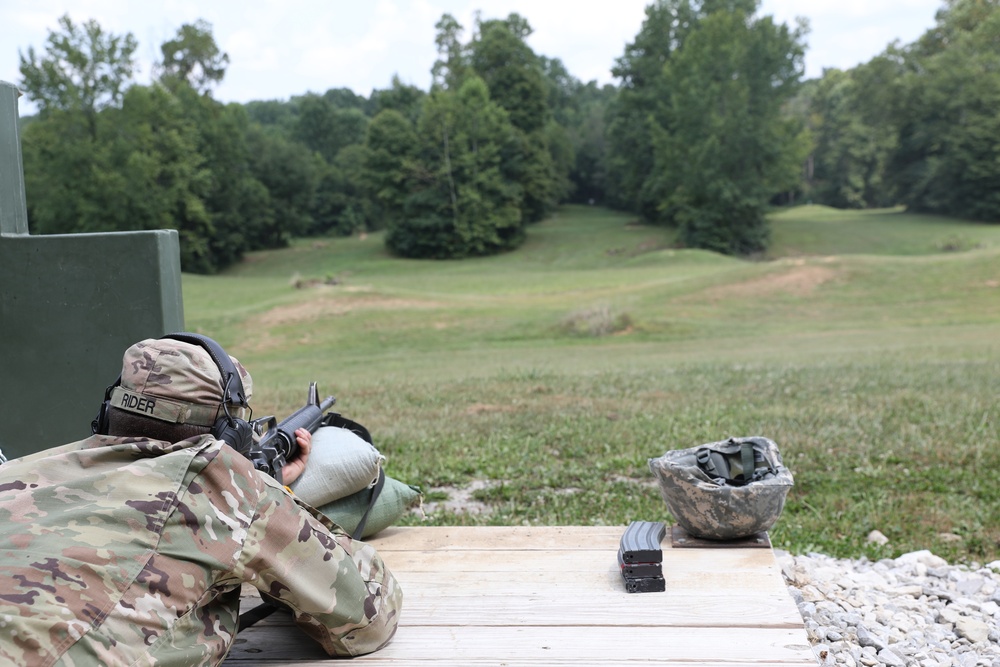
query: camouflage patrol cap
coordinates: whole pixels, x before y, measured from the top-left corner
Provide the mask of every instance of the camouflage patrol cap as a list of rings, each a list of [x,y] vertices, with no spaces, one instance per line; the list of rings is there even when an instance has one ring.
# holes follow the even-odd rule
[[[222,374],[209,353],[201,346],[173,339],[145,339],[129,347],[124,354],[120,385],[113,390],[110,406],[173,423],[212,426],[225,413],[222,408],[223,393]],[[239,361],[229,356],[239,373],[248,401],[252,393],[252,378]],[[230,404],[228,408],[230,416],[241,419],[248,418],[249,409]]]

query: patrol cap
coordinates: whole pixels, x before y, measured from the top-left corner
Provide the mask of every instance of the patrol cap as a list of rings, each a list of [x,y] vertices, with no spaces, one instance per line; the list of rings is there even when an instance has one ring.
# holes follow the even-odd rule
[[[213,426],[224,413],[222,406],[223,395],[222,374],[208,352],[201,346],[173,339],[145,339],[129,347],[124,354],[120,384],[113,389],[110,406],[172,423]],[[234,366],[240,374],[247,400],[252,395],[252,378],[239,361],[230,356]],[[240,419],[248,418],[249,409],[230,404],[228,408],[230,416]]]

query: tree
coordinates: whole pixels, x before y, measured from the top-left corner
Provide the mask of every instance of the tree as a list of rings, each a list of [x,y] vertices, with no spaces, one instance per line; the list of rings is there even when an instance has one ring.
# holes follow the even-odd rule
[[[862,208],[888,205],[892,202],[886,182],[886,164],[895,145],[895,135],[884,126],[872,123],[867,109],[871,103],[871,86],[867,84],[863,65],[845,73],[837,69],[826,70],[817,85],[810,105],[815,119],[814,180],[812,195],[817,202],[841,208]]]
[[[269,225],[270,196],[265,187],[253,176],[251,164],[252,155],[249,137],[251,123],[245,108],[238,104],[223,105],[182,82],[173,92],[187,120],[195,130],[198,153],[208,177],[200,193],[211,224],[211,233],[207,238],[206,251],[211,261],[202,271],[211,272],[224,268],[240,260],[252,246],[251,240],[262,236],[256,231]]]
[[[93,174],[103,172],[110,163],[107,144],[95,142],[91,135],[91,129],[82,114],[56,110],[51,110],[22,129],[21,138],[26,195],[30,225],[35,234],[49,234],[107,230],[96,202],[100,198],[95,191],[97,184]]]
[[[605,203],[609,200],[608,175],[608,130],[607,119],[611,105],[617,93],[614,87],[609,84],[599,88],[594,81],[577,90],[575,97],[578,109],[574,123],[569,129],[574,149],[574,163],[570,173],[570,178],[573,185],[573,201],[585,203]]]
[[[285,246],[293,236],[377,228],[381,221],[374,194],[387,191],[370,188],[366,139],[369,101],[344,88],[282,102],[222,105],[207,94],[209,85],[222,79],[227,58],[219,52],[206,22],[185,26],[161,48],[165,60],[158,66],[159,80],[151,86],[125,85],[107,75],[101,65],[110,55],[129,56],[110,69],[122,72],[135,47],[134,40],[107,36],[91,21],[83,32],[64,18],[65,35],[50,35],[50,53],[40,60],[36,54],[23,58],[25,71],[39,92],[52,92],[39,116],[22,126],[22,143],[29,200],[29,217],[37,233],[63,233],[172,228],[179,232],[183,270],[210,274],[239,260],[247,250]],[[382,101],[413,112],[423,93],[398,85]]]
[[[612,142],[609,187],[622,189],[618,201],[649,220],[677,224],[683,244],[734,254],[758,252],[766,246],[768,235],[763,209],[772,195],[796,184],[800,161],[804,156],[801,128],[782,115],[782,105],[792,95],[802,73],[804,25],[793,31],[767,17],[756,17],[757,0],[660,0],[647,9],[647,18],[634,43],[629,45],[614,71],[622,80],[620,96],[611,109],[609,133]]]
[[[543,129],[549,118],[548,94],[541,61],[524,40],[533,32],[526,21],[516,13],[511,13],[506,20],[492,20],[480,21],[477,34],[469,48],[470,55],[469,62],[476,74],[487,84],[492,100],[508,112],[512,124],[527,135]]]
[[[474,76],[467,79],[458,91],[437,88],[429,97],[416,132],[411,134],[401,115],[391,111],[383,112],[373,122],[369,137],[370,165],[379,163],[383,171],[380,199],[391,211],[386,243],[393,252],[406,257],[451,258],[490,254],[516,247],[524,238],[518,186],[505,178],[502,168],[506,144],[515,136],[506,112],[490,100],[488,89],[482,80]]]
[[[662,194],[658,192],[656,179],[650,177],[654,172],[654,162],[651,119],[660,106],[660,91],[663,68],[694,27],[700,14],[697,6],[689,0],[658,0],[646,7],[644,21],[634,41],[626,45],[624,54],[616,61],[611,73],[620,80],[619,93],[609,106],[607,122],[608,149],[607,154],[607,179],[608,203],[614,207],[635,212],[648,222],[665,222],[659,204]]]
[[[540,64],[547,93],[547,107],[552,118],[562,126],[568,127],[574,124],[574,118],[578,111],[575,98],[578,91],[583,85],[580,81],[569,73],[561,59],[541,56],[537,59]]]
[[[264,132],[261,128],[252,126],[248,135],[249,148],[254,158],[250,163],[250,172],[266,189],[267,195],[264,212],[259,216],[260,226],[251,230],[253,235],[247,240],[251,249],[286,247],[292,238],[306,234],[314,227],[311,212],[315,193],[323,171],[324,162],[321,158],[301,144]]]
[[[207,22],[200,20],[180,27],[175,38],[160,45],[164,60],[157,66],[160,84],[173,95],[186,122],[193,128],[195,147],[205,175],[195,193],[202,203],[207,220],[198,233],[181,228],[183,266],[189,271],[212,273],[239,261],[272,221],[270,214],[271,200],[266,188],[251,173],[251,158],[248,137],[250,121],[246,109],[239,104],[223,105],[210,98],[209,88],[223,79],[229,56],[219,51]]]
[[[988,221],[1000,221],[1000,116],[996,113],[1000,105],[1000,3],[995,0],[950,0],[937,16],[937,24],[914,44],[896,54],[891,48],[884,58],[894,57],[899,71],[897,103],[892,106],[891,122],[898,135],[898,147],[894,152],[888,169],[901,202],[914,211],[929,212]]]
[[[63,233],[176,229],[180,238],[182,268],[186,271],[209,272],[216,268],[211,246],[214,228],[204,200],[212,179],[198,150],[198,133],[177,98],[161,87],[132,86],[125,94],[121,108],[107,109],[96,117],[97,141],[93,141],[80,127],[78,113],[52,112],[24,132],[26,189],[36,195],[30,196],[32,223],[38,233]]]
[[[375,215],[384,221],[384,227],[391,229],[404,223],[406,215],[406,202],[412,186],[411,177],[418,151],[418,141],[414,125],[396,109],[387,109],[375,116],[368,128],[364,168],[364,188],[370,195],[375,206]]]
[[[276,128],[283,133],[290,133],[296,121],[295,109],[292,104],[279,100],[267,100],[263,101],[252,101],[243,105],[251,121],[266,127]]]
[[[465,46],[461,42],[461,35],[464,29],[451,14],[445,13],[435,26],[437,33],[435,40],[439,57],[432,67],[433,88],[448,88],[457,90],[466,77],[469,68],[468,57]]]
[[[200,19],[193,24],[183,24],[174,39],[163,43],[161,49],[163,60],[159,66],[161,82],[170,87],[177,81],[186,81],[192,88],[206,94],[210,87],[221,82],[224,77],[229,60],[228,55],[220,51],[211,32],[211,24]]]
[[[363,145],[355,144],[346,147],[339,151],[333,163],[326,165],[317,187],[312,214],[314,222],[313,233],[322,234],[332,233],[343,236],[349,235],[358,230],[375,230],[379,223],[375,216],[370,196],[367,190],[363,171],[367,158],[367,148]]]
[[[336,108],[345,110],[350,109],[365,111],[368,105],[368,101],[362,95],[358,95],[348,88],[341,87],[329,89],[323,94],[322,98],[328,102]]]
[[[795,185],[803,155],[797,150],[796,127],[780,114],[782,105],[793,93],[802,73],[802,34],[774,24],[770,17],[754,18],[744,6],[712,12],[702,18],[664,69],[663,89],[670,96],[655,125],[654,150],[665,197],[659,202],[662,209],[679,224],[681,241],[687,245],[732,254],[748,254],[765,250],[769,238],[764,209],[771,195]]]
[[[370,114],[373,116],[386,109],[394,109],[404,115],[411,123],[416,124],[419,119],[426,93],[417,87],[402,83],[398,76],[393,76],[390,89],[373,91],[370,100]]]
[[[505,177],[519,184],[522,194],[521,209],[526,222],[539,222],[553,209],[560,197],[566,195],[566,175],[557,173],[555,160],[549,142],[550,134],[545,131],[551,117],[548,106],[548,90],[540,59],[524,41],[532,32],[527,20],[513,12],[504,20],[478,20],[476,35],[468,47],[468,62],[471,70],[486,83],[491,100],[506,111],[518,135],[515,142],[507,145],[513,152],[505,154],[503,162]]]
[[[308,95],[297,99],[298,116],[292,129],[292,138],[302,143],[311,150],[319,154],[328,163],[333,163],[338,152],[348,145],[363,144],[369,121],[362,111],[356,108],[339,109],[322,97],[315,95]]]
[[[211,187],[211,176],[199,151],[199,132],[178,99],[159,87],[133,86],[126,95],[121,112],[114,112],[109,130],[115,137],[113,144],[119,153],[112,161],[119,169],[108,170],[105,188],[110,195],[103,208],[115,229],[177,229],[180,239],[182,268],[186,271],[205,273],[215,272],[217,265],[211,249],[215,230],[204,200]]]
[[[616,89],[610,85],[599,88],[595,80],[585,84],[571,75],[560,60],[541,57],[541,61],[548,89],[548,104],[552,117],[546,129],[550,151],[555,162],[558,187],[558,199],[585,202],[604,202],[606,185],[606,117],[608,105],[616,96]]]
[[[84,115],[92,138],[97,138],[96,117],[100,110],[120,104],[124,93],[132,78],[135,67],[133,55],[138,43],[130,32],[120,36],[105,33],[96,21],[90,20],[79,26],[75,25],[67,14],[57,20],[62,32],[49,31],[44,55],[37,54],[32,46],[28,48],[27,55],[19,54],[20,70],[23,79],[20,86],[29,99],[37,103],[41,114],[54,110],[79,112]]]
[[[995,113],[1000,104],[1000,5],[996,0],[947,0],[936,16],[936,24],[912,44],[893,43],[871,61],[829,80],[827,95],[818,99],[814,109],[824,124],[826,165],[817,147],[817,173],[840,189],[826,197],[836,204],[883,205],[900,202],[911,210],[989,221],[1000,221],[1000,117]],[[854,193],[849,202],[835,197],[837,191]]]

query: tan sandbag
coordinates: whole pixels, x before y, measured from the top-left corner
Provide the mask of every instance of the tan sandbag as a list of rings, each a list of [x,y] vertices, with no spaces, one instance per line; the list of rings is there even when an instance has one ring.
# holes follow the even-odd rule
[[[295,494],[305,502],[315,507],[346,497],[372,486],[385,459],[374,446],[347,429],[329,426],[324,426],[317,429],[312,438],[312,448],[305,471],[290,487]]]
[[[408,485],[396,479],[386,476],[383,487],[368,515],[361,538],[369,537],[395,523],[407,510],[420,504],[422,496],[418,487]],[[365,489],[345,498],[316,508],[348,533],[353,534],[361,518],[369,508],[372,489]]]

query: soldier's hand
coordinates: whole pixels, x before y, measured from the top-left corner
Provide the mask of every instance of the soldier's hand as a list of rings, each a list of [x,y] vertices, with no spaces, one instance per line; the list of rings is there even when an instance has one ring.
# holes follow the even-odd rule
[[[304,472],[311,449],[311,434],[309,430],[305,428],[299,428],[295,432],[298,449],[297,455],[293,460],[288,462],[282,469],[282,482],[286,485],[293,483]]]

